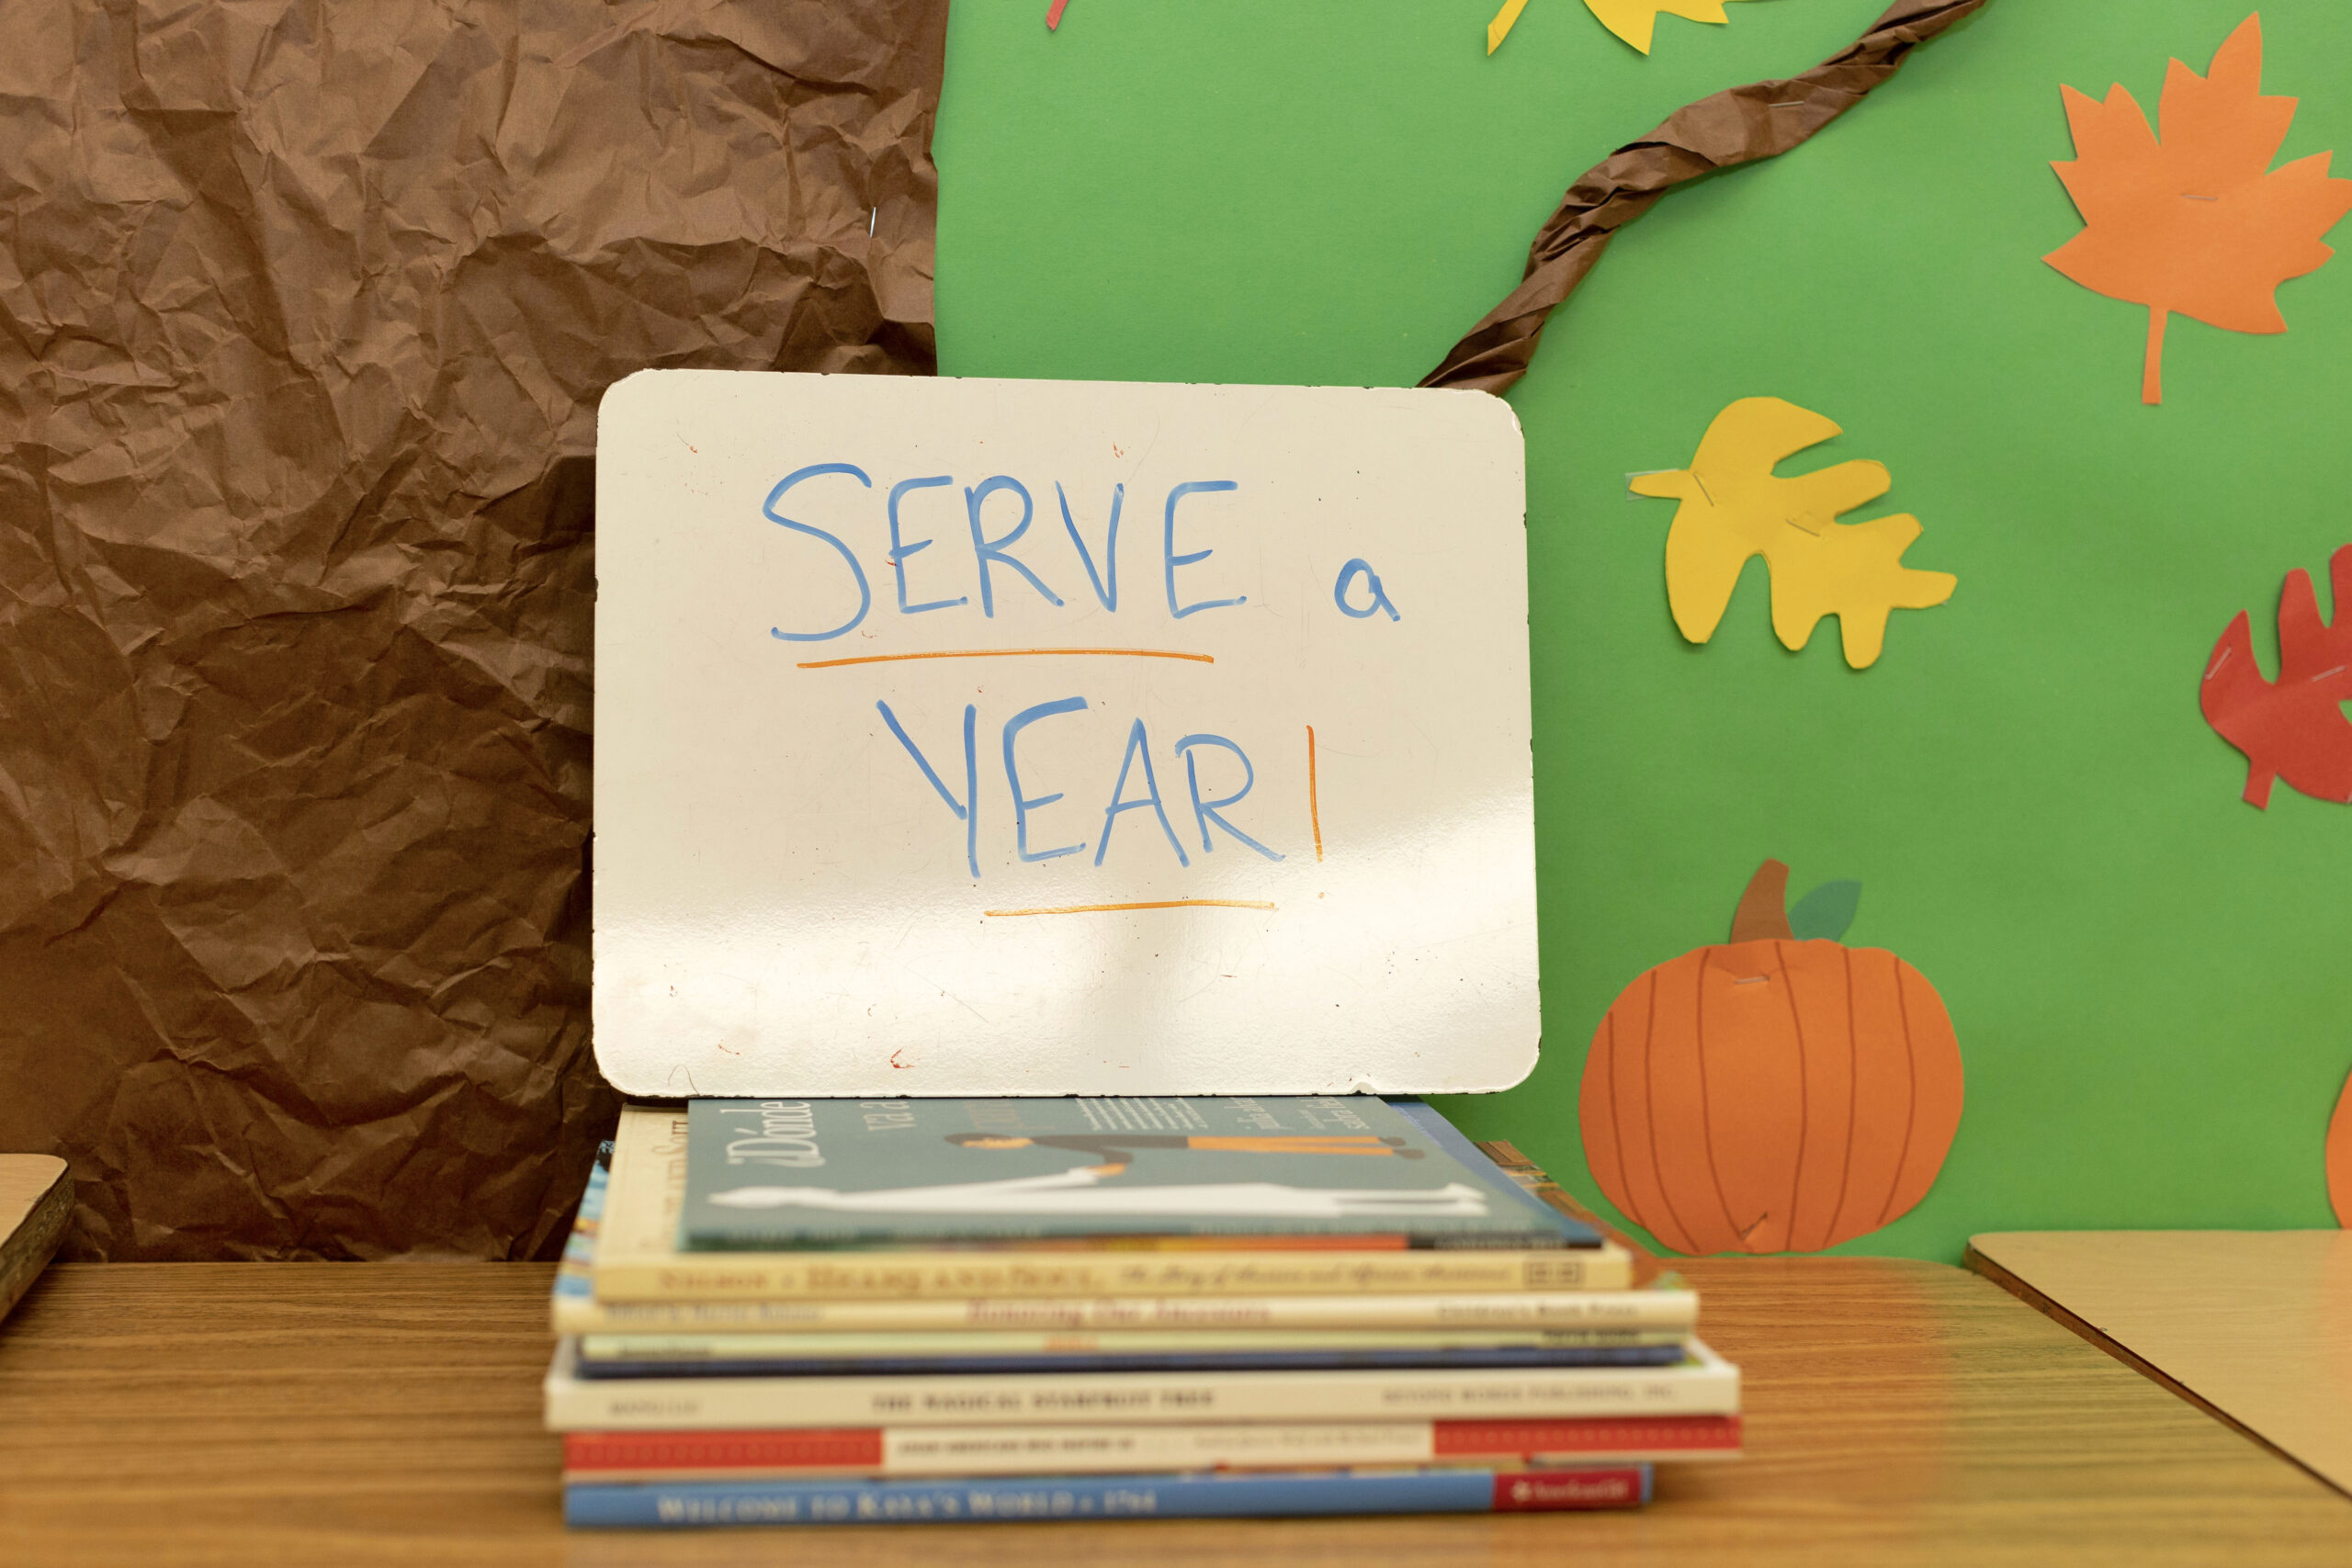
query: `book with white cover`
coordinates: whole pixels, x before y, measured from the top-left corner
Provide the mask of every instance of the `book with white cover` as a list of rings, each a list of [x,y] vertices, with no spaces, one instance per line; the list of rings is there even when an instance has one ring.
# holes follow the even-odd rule
[[[711,1479],[822,1473],[879,1475],[1002,1475],[1166,1471],[1729,1459],[1740,1454],[1743,1425],[1736,1415],[1531,1420],[1114,1424],[1073,1426],[929,1427],[752,1431],[573,1432],[564,1436],[566,1480],[605,1481]]]
[[[1739,1408],[1739,1371],[1694,1339],[1681,1365],[1663,1368],[1515,1369],[1507,1371],[1377,1371],[839,1377],[777,1377],[589,1380],[577,1375],[578,1341],[561,1338],[544,1384],[547,1424],[553,1430],[640,1430],[1099,1422],[1360,1421],[1735,1414]]]

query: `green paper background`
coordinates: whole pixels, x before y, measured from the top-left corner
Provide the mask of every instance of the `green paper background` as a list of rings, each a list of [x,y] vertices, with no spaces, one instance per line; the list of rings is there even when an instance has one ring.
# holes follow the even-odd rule
[[[1740,888],[1767,854],[1792,863],[1794,892],[1839,876],[1864,884],[1850,942],[1899,952],[1941,989],[1966,1057],[1968,1110],[1939,1182],[1913,1213],[1841,1250],[1955,1260],[1970,1233],[2001,1229],[2327,1226],[2321,1139],[2352,1056],[2352,811],[2278,789],[2267,813],[2240,803],[2244,761],[2200,720],[2196,685],[2215,638],[2242,608],[2274,673],[2278,586],[2352,541],[2352,259],[2283,286],[2284,336],[2237,335],[2174,318],[2160,410],[2137,402],[2145,311],[2075,286],[2039,261],[2080,227],[2048,161],[2072,156],[2058,85],[2098,95],[2120,80],[2153,114],[2168,56],[2203,69],[2246,0],[1994,0],[1849,116],[1788,156],[1674,194],[1623,234],[1548,331],[1532,373],[1510,394],[1526,431],[1545,1055],[1532,1077],[1509,1093],[1442,1102],[1473,1136],[1509,1136],[1590,1201],[1576,1107],[1587,1042],[1611,998],[1644,969],[1724,935]],[[947,375],[1410,385],[1518,278],[1528,241],[1574,176],[1686,102],[1730,85],[1801,71],[1851,41],[1881,0],[1775,0],[1733,6],[1728,28],[1662,18],[1647,60],[1611,39],[1576,0],[1535,0],[1496,57],[1481,52],[1492,0],[1073,2],[1057,35],[1042,27],[1046,0],[992,0],[956,7],[938,152],[944,180],[936,295]],[[1867,456],[1890,466],[1894,491],[1854,518],[1909,510],[1925,525],[1906,563],[1959,575],[1946,607],[1895,614],[1878,665],[1849,671],[1829,622],[1795,655],[1771,637],[1764,564],[1753,561],[1712,644],[1686,646],[1667,614],[1661,550],[1673,502],[1625,499],[1627,471],[1683,466],[1725,402],[1767,392],[1828,414],[1846,433],[1785,469]],[[2281,160],[2352,145],[2352,6],[2306,0],[2266,8],[2266,88],[2303,98]]]

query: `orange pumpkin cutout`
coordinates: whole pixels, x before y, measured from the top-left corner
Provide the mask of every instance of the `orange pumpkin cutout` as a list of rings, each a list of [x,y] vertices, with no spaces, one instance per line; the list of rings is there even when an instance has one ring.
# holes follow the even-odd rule
[[[1817,1251],[1876,1230],[1913,1208],[1935,1180],[1957,1130],[1964,1100],[1962,1061],[1947,1010],[1927,978],[1891,953],[1793,937],[1785,910],[1787,866],[1768,859],[1743,895],[1728,944],[1702,947],[1648,971],[1625,989],[1599,1025],[1586,1066],[1579,1113],[1589,1168],[1610,1201],[1674,1251],[1687,1253]]]

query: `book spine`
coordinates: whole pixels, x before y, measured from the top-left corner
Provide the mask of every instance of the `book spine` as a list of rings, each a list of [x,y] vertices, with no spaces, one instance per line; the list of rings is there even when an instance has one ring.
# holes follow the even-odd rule
[[[956,1298],[878,1302],[595,1302],[584,1287],[569,1289],[560,1284],[555,1306],[556,1332],[645,1336],[719,1334],[782,1337],[808,1333],[1377,1331],[1688,1333],[1697,1323],[1697,1297],[1684,1291],[1607,1291],[1421,1295],[982,1299]]]
[[[1247,1421],[1450,1419],[1733,1414],[1737,1408],[1737,1371],[1719,1363],[1706,1368],[1359,1371],[1046,1374],[1016,1379],[989,1375],[582,1380],[559,1368],[545,1383],[547,1426],[557,1431],[1069,1423],[1075,1421]]]
[[[1534,1251],[1419,1250],[1381,1253],[1019,1253],[899,1252],[876,1254],[738,1254],[720,1260],[600,1257],[594,1269],[594,1296],[603,1303],[758,1299],[875,1300],[1108,1296],[1424,1294],[1455,1292],[1543,1292],[1622,1290],[1631,1282],[1628,1258],[1618,1248]]]
[[[719,1359],[582,1359],[576,1375],[599,1381],[712,1380],[773,1377],[952,1376],[985,1374],[1000,1377],[1094,1372],[1146,1373],[1431,1369],[1664,1367],[1684,1359],[1680,1344],[1634,1347],[1459,1348],[1442,1349],[1234,1350],[1142,1353],[1052,1351],[1039,1354],[876,1355],[792,1359],[772,1358]]]
[[[1190,1473],[1004,1479],[982,1482],[894,1481],[852,1482],[793,1481],[666,1484],[566,1484],[565,1523],[579,1528],[686,1528],[742,1525],[1016,1521],[1057,1518],[1275,1517],[1350,1514],[1584,1510],[1638,1506],[1648,1500],[1651,1478],[1647,1465],[1629,1465],[1569,1471],[1503,1472],[1472,1469],[1401,1472],[1223,1475]]]
[[[1390,1105],[1415,1129],[1523,1211],[1538,1215],[1547,1229],[1559,1229],[1561,1213],[1540,1198],[1531,1188],[1498,1163],[1426,1101],[1414,1098],[1390,1100]],[[1570,1226],[1568,1234],[1580,1235],[1578,1245],[1589,1244],[1592,1238],[1582,1224]]]
[[[1607,1330],[1230,1330],[1156,1332],[955,1332],[655,1335],[589,1334],[581,1337],[583,1361],[696,1365],[769,1362],[784,1369],[828,1359],[1034,1357],[1040,1358],[1306,1353],[1327,1355],[1366,1353],[1418,1354],[1473,1350],[1604,1352],[1649,1351],[1643,1357],[1592,1356],[1593,1364],[1663,1364],[1675,1359],[1653,1353],[1682,1343],[1679,1333]]]
[[[1306,1468],[1417,1464],[1519,1465],[1535,1457],[1580,1462],[1732,1457],[1741,1447],[1739,1417],[1719,1416],[1564,1421],[994,1427],[569,1433],[563,1438],[566,1478],[589,1482],[633,1479],[675,1482],[820,1472],[931,1477]]]
[[[1743,1441],[1742,1419],[1736,1413],[1683,1416],[1643,1416],[1541,1421],[1442,1421],[1430,1424],[1431,1458],[1492,1458],[1499,1456],[1587,1456],[1624,1459],[1737,1455]]]
[[[597,1256],[669,1253],[673,1247],[685,1188],[688,1115],[684,1112],[626,1104],[615,1134],[609,1179],[595,1244]]]
[[[1170,1228],[1152,1230],[1132,1216],[1121,1216],[1108,1227],[1096,1231],[994,1220],[964,1227],[916,1226],[829,1228],[797,1225],[784,1235],[767,1227],[737,1229],[706,1227],[676,1249],[684,1258],[786,1250],[856,1251],[931,1248],[1031,1250],[1052,1249],[1154,1251],[1262,1249],[1272,1250],[1392,1251],[1419,1249],[1530,1250],[1598,1245],[1597,1240],[1532,1229],[1442,1229],[1431,1221],[1412,1231],[1376,1228],[1304,1230],[1295,1217],[1260,1222],[1200,1217],[1168,1223]]]

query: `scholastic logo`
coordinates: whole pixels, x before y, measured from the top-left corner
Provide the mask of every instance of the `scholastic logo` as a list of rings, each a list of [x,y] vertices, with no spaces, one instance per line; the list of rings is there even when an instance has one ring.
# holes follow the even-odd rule
[[[1582,1473],[1524,1474],[1497,1477],[1493,1506],[1498,1511],[1532,1511],[1600,1507],[1631,1504],[1639,1501],[1639,1473],[1629,1470]]]

